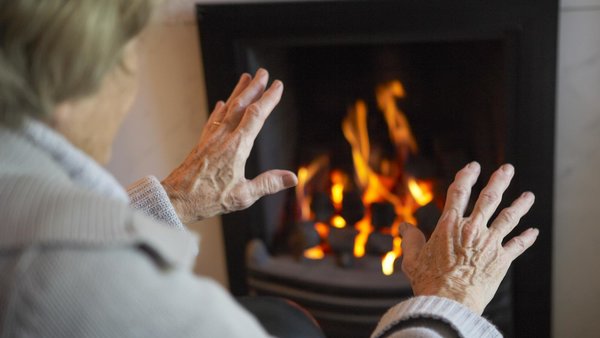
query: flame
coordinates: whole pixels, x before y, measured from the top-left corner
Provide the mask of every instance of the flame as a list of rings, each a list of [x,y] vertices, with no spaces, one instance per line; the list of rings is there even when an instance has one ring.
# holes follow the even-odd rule
[[[296,187],[296,199],[299,206],[300,212],[300,220],[310,220],[312,216],[310,205],[312,199],[309,195],[307,197],[306,188],[311,179],[322,169],[327,166],[328,162],[328,158],[325,156],[320,156],[312,162],[309,166],[305,167],[300,167],[297,174],[298,179],[298,183]]]
[[[332,184],[331,191],[331,197],[334,204],[335,209],[339,212],[342,208],[343,197],[344,189],[344,180],[345,182],[344,174],[341,172],[336,170],[331,173],[331,180]]]
[[[354,244],[354,255],[359,258],[366,254],[366,244],[369,236],[375,229],[371,222],[370,204],[377,202],[387,202],[393,205],[397,216],[392,227],[380,231],[393,236],[393,249],[382,257],[382,272],[386,275],[393,275],[395,260],[402,255],[401,242],[398,226],[402,221],[417,224],[413,214],[419,207],[425,205],[433,200],[433,192],[432,183],[417,180],[403,172],[405,163],[410,155],[418,153],[418,146],[406,116],[396,102],[406,96],[402,83],[396,80],[379,85],[375,90],[377,106],[382,113],[388,126],[388,133],[396,151],[396,158],[380,158],[376,152],[372,151],[368,133],[367,123],[368,107],[364,100],[359,99],[351,106],[342,122],[342,131],[350,146],[356,179],[356,187],[362,191],[362,201],[366,208],[365,216],[353,226],[358,232]],[[330,173],[330,197],[335,209],[335,214],[330,221],[331,225],[316,222],[315,228],[322,239],[327,239],[331,227],[342,228],[347,227],[347,222],[341,215],[344,193],[348,186],[348,175],[341,171],[335,170]],[[299,183],[296,189],[296,195],[302,220],[310,220],[313,216],[310,209],[311,197],[309,193],[308,184],[320,170],[328,166],[328,158],[321,156],[307,166],[299,169],[298,174]],[[322,259],[328,249],[326,244],[304,250],[304,256],[311,259]]]
[[[410,178],[408,182],[408,187],[410,192],[412,196],[415,200],[420,206],[424,206],[433,200],[433,194],[429,187],[424,184],[420,184],[414,178]]]
[[[316,260],[323,259],[325,255],[325,254],[321,246],[316,246],[305,250],[303,254],[305,258]]]
[[[393,242],[394,247],[392,251],[388,251],[382,260],[382,271],[384,275],[388,276],[393,274],[394,270],[394,264],[396,259],[402,255],[401,243],[402,241],[400,237],[396,236]]]
[[[366,252],[365,248],[368,238],[370,234],[373,230],[373,228],[370,222],[370,217],[365,216],[364,218],[355,225],[356,228],[359,232],[355,238],[354,249],[353,251],[355,256],[359,258],[364,256]]]
[[[344,218],[338,215],[337,215],[332,218],[331,223],[334,227],[339,228],[343,228],[346,226],[346,222]]]
[[[342,123],[342,130],[346,139],[351,145],[353,162],[359,185],[363,188],[363,203],[369,207],[371,203],[386,201],[393,204],[398,215],[405,221],[414,222],[412,205],[404,201],[390,190],[393,185],[388,183],[389,178],[377,174],[370,166],[370,144],[367,126],[367,107],[365,101],[357,100],[354,106],[348,112]],[[405,96],[404,89],[400,81],[393,81],[377,87],[376,92],[378,106],[383,113],[388,126],[390,138],[396,147],[400,161],[405,161],[409,153],[416,153],[418,149],[417,144],[404,113],[397,107],[396,100]],[[359,232],[355,240],[354,253],[357,258],[365,255],[365,247],[369,234],[373,231],[368,214],[364,219],[358,222],[355,227]],[[390,163],[382,162],[381,169],[384,174],[392,172]]]
[[[329,227],[327,224],[321,223],[320,222],[315,224],[315,229],[321,238],[324,239],[328,237],[329,233]]]
[[[400,81],[395,80],[378,86],[376,92],[378,107],[382,111],[388,126],[388,131],[392,141],[400,151],[401,159],[405,161],[407,153],[404,150],[408,149],[412,154],[418,152],[418,147],[405,114],[402,111],[396,104],[396,100],[406,96],[404,88]]]

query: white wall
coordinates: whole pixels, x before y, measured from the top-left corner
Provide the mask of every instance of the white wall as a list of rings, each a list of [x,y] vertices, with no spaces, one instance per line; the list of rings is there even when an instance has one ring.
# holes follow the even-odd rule
[[[556,157],[555,174],[554,272],[553,299],[555,337],[598,337],[600,333],[600,209],[598,201],[600,195],[600,0],[563,0],[559,38],[559,50]]]
[[[196,24],[194,20],[193,1],[168,1],[157,19],[142,36],[142,72],[140,82],[140,92],[132,110],[126,119],[117,137],[113,151],[113,156],[108,168],[125,187],[144,175],[153,174],[161,180],[181,162],[196,143],[208,114]],[[201,235],[201,254],[197,262],[196,272],[211,277],[227,287],[227,278],[220,219],[214,218],[190,226]]]
[[[557,129],[555,193],[554,306],[554,337],[597,337],[600,330],[600,265],[600,208],[596,199],[600,198],[600,97],[600,0],[563,0],[560,16],[559,78],[557,108]],[[153,26],[145,37],[146,59],[140,96],[118,137],[109,168],[123,184],[127,185],[139,177],[150,173],[162,178],[181,161],[194,143],[207,116],[205,93],[192,0],[169,0],[162,11],[160,21]],[[192,226],[203,236],[202,251],[197,270],[225,284],[226,278],[220,220],[212,219]],[[228,0],[199,1],[200,2],[235,2]]]

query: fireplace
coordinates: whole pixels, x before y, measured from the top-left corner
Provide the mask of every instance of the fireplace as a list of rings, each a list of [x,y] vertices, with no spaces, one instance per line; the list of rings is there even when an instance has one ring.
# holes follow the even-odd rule
[[[509,162],[517,167],[517,175],[505,198],[509,202],[525,189],[537,193],[536,206],[521,223],[542,229],[537,244],[517,261],[485,314],[509,337],[549,336],[550,332],[550,285],[555,58],[557,3],[550,1],[497,1],[482,3],[467,0],[451,2],[437,1],[346,1],[197,6],[209,101],[214,102],[227,96],[239,73],[264,67],[286,84],[284,98],[263,128],[247,167],[249,177],[271,168],[285,168],[299,172],[299,188],[264,199],[246,211],[222,217],[230,283],[233,294],[253,293],[283,296],[296,301],[313,313],[330,337],[368,336],[380,315],[390,306],[411,295],[410,285],[399,268],[402,259],[397,224],[408,220],[430,234],[437,219],[447,187],[456,171],[473,159],[481,162],[485,180],[500,163]],[[477,194],[485,183],[483,178],[473,190]]]

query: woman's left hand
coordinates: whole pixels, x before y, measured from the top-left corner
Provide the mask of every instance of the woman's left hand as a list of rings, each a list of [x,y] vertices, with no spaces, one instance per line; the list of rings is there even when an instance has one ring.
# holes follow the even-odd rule
[[[227,102],[218,102],[207,122],[197,145],[178,168],[173,171],[162,183],[181,221],[187,223],[217,215],[247,208],[263,196],[276,193],[297,184],[297,177],[291,171],[277,170],[268,171],[251,180],[245,178],[245,166],[254,142],[266,119],[280,100],[283,90],[283,84],[277,80],[266,90],[269,75],[265,69],[259,69],[253,79],[249,74],[243,74]]]

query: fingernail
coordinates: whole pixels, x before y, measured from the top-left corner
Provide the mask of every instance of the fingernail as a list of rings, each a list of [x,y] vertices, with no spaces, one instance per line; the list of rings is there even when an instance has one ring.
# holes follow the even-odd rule
[[[259,68],[256,73],[256,77],[262,77],[262,76],[266,75],[267,71],[263,68]]]
[[[539,229],[535,228],[529,228],[528,231],[533,232],[534,232],[534,233],[537,237],[539,234]]]
[[[470,169],[471,170],[475,170],[479,171],[480,167],[478,163],[479,162],[474,161],[472,162],[468,164],[467,164],[466,168]]]
[[[282,177],[283,186],[287,188],[296,186],[298,182],[298,180],[295,174],[290,173],[283,176]]]
[[[532,192],[526,191],[528,192],[524,192],[521,196],[523,198],[530,199],[534,198],[534,194]]]
[[[503,172],[509,175],[512,175],[514,173],[514,169],[512,165],[508,164],[504,164],[501,168]]]
[[[279,80],[275,80],[272,85],[274,87],[272,88],[278,89],[282,87],[283,87],[283,83]]]

